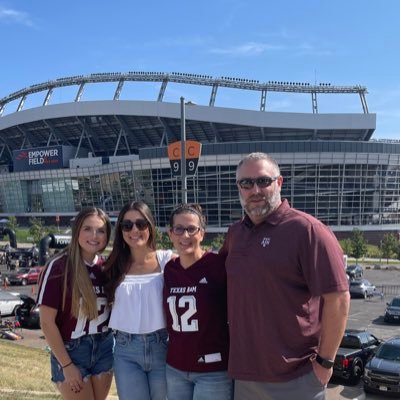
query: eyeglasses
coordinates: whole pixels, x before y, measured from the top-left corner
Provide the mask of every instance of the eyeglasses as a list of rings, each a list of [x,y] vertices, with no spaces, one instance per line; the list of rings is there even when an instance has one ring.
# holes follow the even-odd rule
[[[127,232],[131,231],[134,225],[136,226],[139,231],[141,231],[145,230],[148,226],[149,224],[147,223],[149,222],[144,219],[137,219],[136,221],[132,221],[128,219],[124,219],[120,224],[122,231]]]
[[[186,227],[180,225],[176,225],[171,228],[172,233],[173,233],[178,236],[180,236],[187,232],[189,236],[193,236],[197,234],[200,230],[201,228],[193,225]]]
[[[263,176],[265,177],[251,178],[243,178],[237,181],[237,183],[242,189],[249,190],[253,188],[255,183],[261,189],[263,189],[269,187],[273,182],[279,178],[279,176],[273,177]]]

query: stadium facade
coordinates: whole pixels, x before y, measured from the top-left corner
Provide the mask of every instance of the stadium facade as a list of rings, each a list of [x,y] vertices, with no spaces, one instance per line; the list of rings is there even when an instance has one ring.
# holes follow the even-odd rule
[[[376,124],[376,115],[369,112],[366,100],[367,88],[359,86],[338,86],[292,82],[261,82],[253,80],[174,73],[131,72],[95,74],[62,78],[31,86],[0,99],[0,216],[62,218],[69,219],[85,206],[98,206],[115,216],[126,201],[144,200],[151,206],[160,227],[166,227],[171,208],[181,201],[182,180],[172,175],[166,146],[181,139],[182,110],[180,103],[163,101],[169,85],[191,85],[195,88],[208,87],[210,91],[208,104],[203,105],[190,103],[185,107],[186,139],[202,142],[202,151],[196,174],[187,178],[187,200],[201,203],[207,212],[209,231],[223,231],[242,215],[235,182],[235,171],[238,161],[248,152],[261,151],[271,154],[279,163],[284,177],[283,194],[293,206],[317,217],[337,232],[351,232],[354,227],[373,232],[397,231],[400,221],[400,142],[372,140]],[[268,111],[268,95],[280,91],[286,95],[309,94],[311,107],[309,113]],[[216,106],[217,93],[222,87],[259,94],[259,106],[257,110]],[[318,109],[319,95],[332,96],[336,94],[359,97],[361,104],[360,113],[320,113]],[[125,84],[138,82],[159,83],[158,97],[151,101],[121,99]],[[84,90],[90,84],[116,85],[111,100],[82,100]],[[71,102],[51,103],[56,91],[67,86],[74,89],[74,98]],[[26,107],[28,96],[43,96],[39,105]]]

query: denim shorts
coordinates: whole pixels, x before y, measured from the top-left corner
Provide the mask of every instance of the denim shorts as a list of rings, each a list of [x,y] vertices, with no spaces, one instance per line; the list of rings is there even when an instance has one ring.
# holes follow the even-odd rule
[[[113,371],[113,354],[114,338],[111,330],[107,331],[107,332],[83,336],[79,338],[64,342],[65,347],[72,361],[80,371],[82,378],[87,380],[91,376],[103,373]],[[51,353],[51,369],[52,381],[55,383],[61,383],[65,380],[62,368],[53,353]]]

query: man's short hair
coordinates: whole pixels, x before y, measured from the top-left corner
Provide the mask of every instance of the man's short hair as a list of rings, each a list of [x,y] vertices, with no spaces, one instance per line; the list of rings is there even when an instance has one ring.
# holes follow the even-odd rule
[[[260,152],[254,152],[247,155],[243,158],[242,158],[237,167],[236,172],[236,177],[238,177],[238,172],[241,166],[245,163],[249,161],[255,161],[264,160],[273,165],[276,170],[276,174],[280,176],[280,169],[278,164],[276,160],[272,157],[266,153]]]

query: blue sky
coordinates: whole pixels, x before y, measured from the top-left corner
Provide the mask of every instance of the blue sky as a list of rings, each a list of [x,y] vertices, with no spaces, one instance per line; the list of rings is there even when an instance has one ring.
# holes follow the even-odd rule
[[[150,71],[177,72],[256,79],[261,82],[274,81],[307,82],[311,83],[328,82],[334,85],[362,85],[368,88],[367,100],[370,112],[377,113],[376,139],[400,139],[400,0],[386,0],[378,2],[356,0],[316,1],[283,0],[279,1],[204,0],[200,2],[180,1],[175,2],[118,0],[107,2],[89,0],[62,2],[52,0],[32,1],[0,1],[0,34],[2,42],[0,50],[0,98],[27,86],[62,77],[100,72]],[[301,95],[274,95],[267,97],[267,108],[272,111],[288,111],[311,112],[311,98]],[[348,96],[333,95],[319,97],[319,112],[361,112],[361,104],[357,95]],[[258,109],[259,94],[228,90],[218,92],[216,105],[227,106],[233,105]],[[166,100],[177,101],[182,96],[200,104],[207,104],[211,88],[171,86]],[[139,97],[155,99],[159,87],[155,84],[146,86],[138,84],[132,91]],[[110,98],[115,86],[98,85],[86,96]],[[59,101],[67,101],[67,95],[60,94]]]

